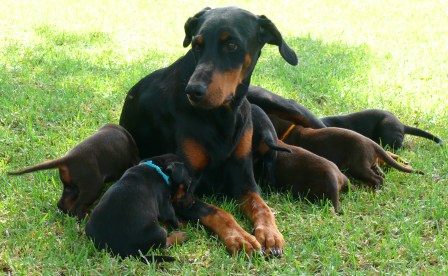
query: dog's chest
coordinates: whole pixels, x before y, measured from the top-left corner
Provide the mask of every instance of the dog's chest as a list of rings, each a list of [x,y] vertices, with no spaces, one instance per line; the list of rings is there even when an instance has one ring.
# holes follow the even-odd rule
[[[251,125],[251,118],[239,109],[233,113],[229,112],[192,113],[186,113],[176,121],[176,136],[177,144],[181,145],[186,139],[194,141],[206,154],[209,160],[210,166],[217,165],[230,158],[239,144],[245,132]]]

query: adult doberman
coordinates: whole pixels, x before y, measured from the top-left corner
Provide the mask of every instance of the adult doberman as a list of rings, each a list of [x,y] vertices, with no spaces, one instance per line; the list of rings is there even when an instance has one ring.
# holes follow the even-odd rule
[[[243,230],[231,215],[220,208],[198,201],[191,208],[183,210],[179,215],[185,219],[198,220],[213,232],[217,234],[230,252],[244,251],[248,253],[261,249],[268,254],[281,255],[285,244],[283,237],[276,225],[273,213],[260,196],[254,177],[251,150],[253,130],[250,105],[246,97],[252,73],[265,43],[278,46],[281,55],[289,64],[296,65],[298,61],[295,52],[286,44],[276,26],[265,15],[257,16],[245,10],[235,7],[224,7],[214,9],[206,8],[187,20],[185,27],[184,47],[193,46],[188,52],[168,67],[156,71],[143,78],[128,92],[121,115],[120,122],[133,136],[138,146],[142,158],[168,153],[176,153],[184,159],[194,179],[197,194],[209,193],[222,194],[238,200],[241,209],[253,223],[255,237]]]

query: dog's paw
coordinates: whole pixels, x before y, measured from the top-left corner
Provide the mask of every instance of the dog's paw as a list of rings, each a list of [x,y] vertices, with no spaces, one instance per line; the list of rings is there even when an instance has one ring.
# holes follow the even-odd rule
[[[255,252],[261,250],[261,245],[254,236],[244,231],[240,231],[223,238],[223,241],[228,251],[233,255],[240,253],[244,253],[250,256]]]
[[[275,225],[273,226],[258,226],[254,229],[254,233],[256,238],[262,247],[262,253],[271,256],[277,257],[282,256],[284,252],[285,242],[283,236],[279,231]]]
[[[189,237],[185,232],[175,231],[173,232],[172,232],[170,236],[167,237],[166,246],[166,247],[170,247],[176,244],[179,245],[183,244],[183,243],[189,239]]]

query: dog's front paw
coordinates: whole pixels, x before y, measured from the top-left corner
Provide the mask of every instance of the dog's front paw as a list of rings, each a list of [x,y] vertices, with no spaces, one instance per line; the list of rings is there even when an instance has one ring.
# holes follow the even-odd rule
[[[257,226],[254,230],[255,237],[262,246],[262,253],[272,256],[277,257],[283,255],[284,251],[285,243],[283,236],[275,226]]]
[[[261,250],[261,245],[254,236],[242,230],[242,231],[235,232],[225,237],[223,237],[223,241],[228,251],[233,255],[235,255],[242,252],[250,256],[255,252]]]

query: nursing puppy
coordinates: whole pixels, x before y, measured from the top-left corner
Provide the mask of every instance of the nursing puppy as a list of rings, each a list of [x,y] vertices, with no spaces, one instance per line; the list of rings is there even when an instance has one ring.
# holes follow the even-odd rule
[[[106,192],[92,212],[85,229],[88,237],[92,239],[97,248],[110,250],[114,254],[124,258],[130,256],[138,257],[141,253],[146,254],[149,249],[169,246],[176,242],[181,243],[184,238],[182,233],[177,233],[167,238],[167,231],[158,224],[159,219],[176,230],[180,224],[175,214],[175,208],[187,208],[192,204],[194,199],[189,189],[191,180],[185,167],[178,156],[171,154],[166,154],[149,159],[127,170],[120,180],[111,186]],[[174,258],[163,256],[154,256],[155,261],[172,261]],[[150,260],[154,257],[148,256],[146,259]]]
[[[398,163],[389,155],[380,146],[370,139],[353,131],[346,129],[330,127],[319,129],[304,128],[300,126],[292,124],[289,121],[283,120],[274,115],[269,115],[279,137],[286,143],[298,146],[308,150],[333,162],[337,165],[340,170],[345,171],[353,177],[364,182],[373,188],[378,188],[383,184],[384,178],[384,174],[378,166],[378,161],[382,161],[394,168],[403,172],[424,174],[423,172],[414,170],[403,166]]]
[[[8,175],[19,175],[40,170],[54,169],[58,167],[60,178],[63,184],[63,191],[60,199],[57,204],[58,208],[65,213],[66,212],[70,215],[75,216],[80,220],[84,218],[89,208],[100,196],[103,191],[105,183],[119,179],[125,171],[125,170],[139,162],[138,150],[133,138],[126,129],[118,125],[109,123],[100,128],[96,133],[90,136],[77,145],[64,156],[60,158],[42,163],[16,172],[9,172]]]
[[[408,134],[429,139],[437,143],[442,146],[444,141],[432,134],[418,128],[403,124],[395,115],[388,111],[375,109],[369,109],[345,115],[323,117],[321,120],[327,127],[338,127],[352,130],[365,136],[380,144],[384,147],[389,147],[393,150],[396,150],[402,147],[405,134]]]
[[[284,146],[279,146],[277,136],[274,127],[266,113],[259,107],[257,105],[251,104],[251,112],[253,125],[252,148],[255,169],[262,170],[261,166],[262,167],[269,171],[273,170],[272,166],[274,166],[275,161],[277,157],[277,151],[281,151],[290,153],[292,151],[290,149]],[[270,178],[269,181],[273,183],[275,182],[275,178]]]
[[[296,146],[288,145],[279,140],[279,145],[290,149],[293,153],[278,152],[275,164],[274,169],[271,173],[275,179],[275,184],[271,183],[271,187],[281,191],[291,191],[293,196],[303,196],[311,200],[328,199],[332,202],[335,212],[341,214],[342,212],[339,208],[339,191],[344,188],[348,187],[349,182],[346,176],[342,174],[336,165],[332,162],[324,158]]]

